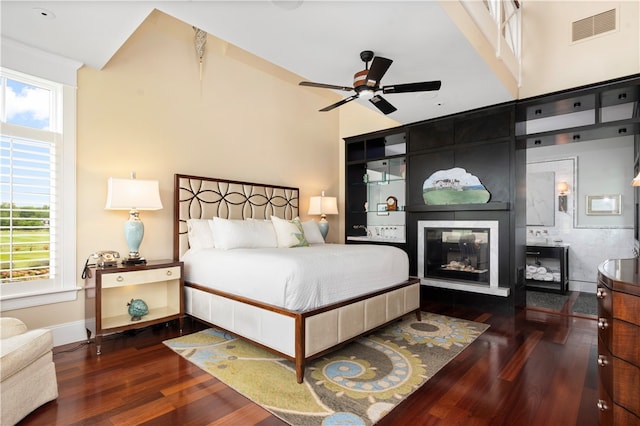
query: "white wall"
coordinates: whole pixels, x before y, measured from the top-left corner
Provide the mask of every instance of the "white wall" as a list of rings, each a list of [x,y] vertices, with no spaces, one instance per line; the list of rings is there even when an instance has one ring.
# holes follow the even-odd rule
[[[640,2],[636,0],[602,1],[569,0],[559,1],[536,0],[522,1],[523,39],[522,78],[519,94],[520,99],[640,73]],[[572,22],[613,9],[617,9],[618,26],[616,30],[575,42],[571,41]]]

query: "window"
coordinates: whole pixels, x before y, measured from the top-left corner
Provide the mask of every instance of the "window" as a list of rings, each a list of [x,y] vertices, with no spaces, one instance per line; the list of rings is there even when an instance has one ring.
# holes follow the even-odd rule
[[[2,126],[0,146],[0,300],[5,310],[75,299],[75,132],[64,130],[75,128],[75,89],[63,85],[7,70],[0,69],[0,117]]]

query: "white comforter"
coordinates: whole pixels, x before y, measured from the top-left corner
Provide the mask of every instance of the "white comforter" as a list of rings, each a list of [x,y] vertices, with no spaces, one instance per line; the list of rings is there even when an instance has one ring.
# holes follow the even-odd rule
[[[405,252],[395,247],[379,245],[359,245],[319,244],[298,248],[263,248],[222,250],[213,248],[188,251],[183,257],[186,281],[295,311],[302,311],[322,306],[395,285],[408,279],[408,258]]]

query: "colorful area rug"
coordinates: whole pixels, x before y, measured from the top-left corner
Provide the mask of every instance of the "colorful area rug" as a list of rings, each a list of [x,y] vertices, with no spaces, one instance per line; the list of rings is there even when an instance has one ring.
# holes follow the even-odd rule
[[[304,384],[296,383],[294,364],[258,347],[214,328],[163,342],[170,348],[240,393],[292,425],[373,425],[401,401],[421,386],[487,329],[489,325],[424,312],[420,323],[413,314],[368,336],[361,338],[334,352],[310,362],[305,369]]]

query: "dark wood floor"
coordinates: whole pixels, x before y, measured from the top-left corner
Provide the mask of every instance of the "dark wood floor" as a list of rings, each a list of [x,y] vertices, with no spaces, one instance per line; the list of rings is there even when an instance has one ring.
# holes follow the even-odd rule
[[[425,310],[490,324],[490,328],[456,358],[382,420],[378,425],[597,425],[597,376],[596,365],[597,333],[595,319],[555,314],[538,310],[522,310],[514,318],[464,309],[426,305]],[[102,355],[96,356],[94,344],[72,344],[55,348],[54,353],[60,395],[58,399],[39,408],[23,420],[22,425],[265,425],[283,425],[280,420],[165,347],[161,342],[178,334],[176,324],[148,328],[134,334],[120,334],[109,337],[103,343]],[[188,319],[185,326],[189,332],[205,327]]]

